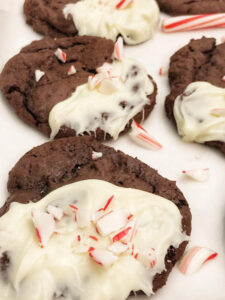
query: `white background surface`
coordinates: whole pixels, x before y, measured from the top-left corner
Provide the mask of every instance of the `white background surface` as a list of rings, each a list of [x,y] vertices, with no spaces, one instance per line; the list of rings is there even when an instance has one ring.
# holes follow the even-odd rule
[[[158,76],[159,67],[168,65],[169,57],[192,38],[196,38],[201,36],[216,37],[219,43],[222,36],[225,36],[225,29],[212,30],[174,34],[162,34],[159,29],[151,41],[138,46],[126,48],[126,55],[138,59],[144,63],[146,67],[157,83],[159,90],[156,106],[149,119],[144,123],[144,127],[163,144],[163,149],[159,151],[146,150],[136,145],[126,135],[110,145],[140,159],[159,171],[160,174],[172,180],[176,180],[179,187],[183,192],[189,202],[193,216],[191,241],[189,247],[198,245],[211,248],[219,253],[218,258],[205,265],[198,273],[190,276],[183,276],[175,267],[165,287],[150,299],[159,300],[225,300],[225,156],[216,150],[200,145],[183,143],[166,117],[164,110],[164,100],[169,91],[167,76]],[[0,134],[1,138],[0,155],[0,204],[1,206],[7,197],[7,191],[6,187],[8,172],[22,155],[33,147],[47,141],[47,138],[28,126],[18,119],[6,101],[0,96]],[[40,38],[39,34],[34,33],[30,27],[25,24],[22,9],[23,0],[0,0],[0,71],[7,60],[17,53],[21,48],[36,39]],[[183,176],[181,171],[186,169],[210,167],[210,180],[205,183],[199,183],[188,179]],[[146,297],[138,297],[138,299],[146,299]]]

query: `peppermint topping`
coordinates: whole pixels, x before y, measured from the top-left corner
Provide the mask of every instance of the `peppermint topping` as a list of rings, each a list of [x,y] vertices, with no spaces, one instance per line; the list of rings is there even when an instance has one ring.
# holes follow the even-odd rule
[[[35,70],[35,79],[37,83],[45,74],[46,73],[40,70]]]
[[[58,48],[55,52],[55,55],[58,59],[59,60],[64,63],[66,62],[66,54],[62,49]]]
[[[151,149],[158,150],[162,149],[162,145],[151,136],[143,127],[134,120],[133,121],[131,127],[132,129],[129,135],[134,141],[142,146],[147,147]]]
[[[117,9],[122,9],[126,8],[132,4],[133,4],[134,0],[123,0],[119,1],[119,2],[116,6]]]
[[[115,42],[114,51],[114,55],[115,59],[120,60],[123,58],[123,53],[124,49],[123,44],[123,38],[121,37],[120,36],[117,40],[116,44]]]
[[[210,260],[211,260],[218,256],[218,253],[210,249],[202,247],[195,247],[186,252],[181,261],[179,265],[179,270],[184,274],[192,274],[198,271],[202,266],[203,265]]]
[[[208,180],[209,178],[209,169],[207,168],[203,169],[196,169],[184,171],[181,172],[184,174],[188,177],[192,179],[200,182],[204,182]]]
[[[163,66],[163,68],[162,66],[159,70],[159,74],[160,76],[164,76],[168,74],[168,67]]]
[[[103,155],[103,153],[102,152],[98,152],[92,151],[92,160],[97,160],[97,159],[102,157]]]
[[[115,255],[119,255],[123,253],[128,250],[128,245],[124,243],[118,242],[116,242],[112,244],[108,247],[108,250],[115,254]]]
[[[75,74],[77,72],[74,66],[75,65],[71,65],[69,68],[68,73],[69,76]]]
[[[98,249],[97,249],[89,252],[89,256],[98,264],[102,266],[109,267],[119,258],[112,253],[112,252],[106,250]]]

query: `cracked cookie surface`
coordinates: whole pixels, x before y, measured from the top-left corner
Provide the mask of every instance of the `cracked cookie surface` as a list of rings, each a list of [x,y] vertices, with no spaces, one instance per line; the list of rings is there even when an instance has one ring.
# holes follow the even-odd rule
[[[225,11],[225,0],[194,0],[190,1],[184,0],[157,0],[158,3],[160,7],[161,11],[165,12],[171,15],[178,15],[197,14],[218,13],[224,13]]]
[[[166,98],[165,107],[168,118],[176,124],[173,113],[174,102],[177,96],[181,95],[189,84],[193,82],[200,81],[208,82],[218,87],[225,88],[225,83],[222,79],[225,73],[225,65],[224,61],[225,51],[225,43],[216,46],[216,40],[213,38],[206,38],[205,37],[195,40],[191,40],[188,44],[179,50],[170,58],[169,77],[169,82],[171,90],[170,94]],[[225,154],[225,143],[218,141],[210,141],[205,144],[218,148]]]
[[[97,179],[104,180],[121,187],[127,187],[139,189],[145,191],[161,196],[170,200],[178,207],[182,216],[182,228],[189,236],[191,231],[191,213],[187,202],[182,193],[177,187],[175,183],[164,178],[157,173],[158,172],[140,161],[110,147],[103,145],[91,137],[84,137],[76,137],[64,138],[49,142],[32,149],[21,158],[9,174],[8,189],[10,195],[4,207],[0,209],[0,215],[2,215],[9,209],[10,203],[15,201],[23,203],[27,203],[30,201],[36,202],[52,191],[61,186],[74,182],[87,179]],[[186,246],[187,242],[183,242],[176,250],[173,246],[169,248],[165,259],[167,271],[157,274],[154,279],[154,292],[162,287],[166,282],[167,278],[175,263],[181,256]],[[96,160],[92,160],[92,151],[98,152],[102,152],[102,157]]]

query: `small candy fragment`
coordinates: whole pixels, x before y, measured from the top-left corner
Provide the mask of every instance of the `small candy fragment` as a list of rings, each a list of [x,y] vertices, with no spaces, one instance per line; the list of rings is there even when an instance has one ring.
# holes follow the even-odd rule
[[[201,182],[204,182],[208,180],[209,178],[209,169],[207,168],[203,169],[196,169],[184,171],[182,171],[182,173],[194,180]]]
[[[119,37],[117,40],[116,44],[115,42],[114,51],[114,56],[117,60],[121,60],[123,56],[123,41],[122,37]]]
[[[211,115],[219,117],[221,116],[225,116],[225,108],[216,108],[211,110]],[[224,80],[225,82],[225,79]]]
[[[98,88],[99,92],[100,92],[104,94],[110,94],[114,93],[119,90],[119,80],[116,78],[114,78],[110,77],[112,78],[107,78],[103,79],[100,83],[99,90]]]
[[[111,252],[107,250],[97,249],[89,252],[89,256],[98,264],[102,266],[109,267],[119,258],[116,256]]]
[[[92,75],[94,76],[89,76],[88,79],[88,86],[90,90],[94,90],[100,83],[102,79],[100,76],[94,75],[96,76]]]
[[[225,74],[222,78],[222,81],[225,81]]]
[[[115,254],[115,255],[119,255],[123,253],[128,250],[128,245],[120,242],[116,242],[114,243],[108,247],[108,250]]]
[[[55,55],[61,62],[65,63],[66,61],[66,53],[61,49],[59,48],[55,51]]]
[[[69,76],[75,74],[77,72],[74,66],[75,65],[71,65],[69,68],[68,73]]]
[[[103,155],[103,153],[102,152],[98,152],[92,151],[92,160],[97,160],[97,159],[102,157]]]
[[[119,2],[116,6],[117,9],[122,9],[126,8],[130,5],[134,3],[132,2],[135,0],[123,0],[119,1]]]
[[[45,212],[40,211],[36,209],[33,209],[31,213],[32,218],[36,231],[38,239],[39,239],[40,245],[42,248],[46,245],[49,240],[51,236],[55,231],[55,222],[53,216]]]
[[[77,226],[80,228],[84,228],[90,225],[91,221],[91,211],[87,209],[80,208],[79,209],[78,208],[76,212],[76,216]]]
[[[124,237],[126,237],[131,230],[132,229],[130,226],[126,228],[118,233],[114,235],[112,239],[113,243],[117,242],[124,239]]]
[[[180,271],[184,274],[192,274],[199,270],[201,266],[207,262],[208,261],[214,258],[219,254],[210,249],[202,247],[195,247],[185,253],[178,267]]]
[[[35,70],[35,79],[37,83],[45,74],[46,73],[40,70]]]
[[[162,145],[153,138],[143,127],[134,120],[133,121],[131,127],[132,130],[131,131],[129,135],[134,141],[142,146],[147,147],[151,149],[159,150],[162,149]]]
[[[137,224],[136,219],[131,219],[133,220],[129,221],[126,227],[129,227],[130,229],[128,233],[121,239],[124,242],[132,242],[134,237],[137,230]]]
[[[127,210],[116,210],[118,211],[113,211],[109,213],[104,215],[96,222],[97,228],[99,232],[102,236],[106,236],[114,232],[119,230],[126,225],[128,221],[127,219],[130,214]]]
[[[60,220],[61,220],[61,219],[63,216],[63,210],[62,208],[51,205],[48,205],[47,210],[47,212],[51,214],[55,219]]]
[[[144,267],[148,269],[150,268],[154,268],[154,267],[156,264],[156,260],[155,249],[153,248],[148,250],[142,251],[141,250],[138,254],[138,258],[137,258],[140,263],[142,263]]]
[[[159,74],[160,76],[164,76],[168,74],[168,67],[161,67],[159,70]]]
[[[99,209],[98,211],[106,211],[108,207],[114,198],[114,195],[112,195],[107,201],[104,207]]]

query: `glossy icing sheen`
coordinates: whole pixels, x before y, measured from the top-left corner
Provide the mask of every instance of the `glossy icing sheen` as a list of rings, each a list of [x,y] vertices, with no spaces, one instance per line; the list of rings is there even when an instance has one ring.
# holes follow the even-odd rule
[[[189,142],[196,141],[194,142],[202,143],[210,141],[218,141],[225,142],[225,89],[214,86],[206,82],[196,82],[189,84],[184,93],[176,98],[174,106],[174,116],[176,121],[179,134],[181,135],[184,141]]]
[[[66,125],[66,126],[75,130],[77,135],[86,132],[95,132],[97,128],[101,128],[104,132],[109,134],[115,139],[117,139],[119,135],[125,128],[127,124],[135,115],[143,110],[145,105],[149,103],[148,95],[152,94],[154,90],[153,82],[149,79],[146,69],[138,62],[131,59],[124,59],[120,61],[114,61],[111,65],[111,75],[119,78],[116,83],[117,85],[117,90],[109,94],[102,93],[99,89],[90,90],[88,83],[78,87],[71,97],[55,105],[51,111],[49,117],[49,124],[52,130],[51,137],[52,139],[57,134],[61,126]],[[125,103],[126,107],[122,104]]]
[[[116,5],[121,1],[109,0],[83,0],[73,4],[67,4],[63,10],[66,19],[70,13],[72,15],[74,23],[78,31],[79,35],[87,35],[103,37],[111,39],[115,42],[118,35],[122,35],[127,44],[137,44],[145,41],[151,38],[154,32],[159,19],[159,9],[155,0],[134,0],[134,3],[123,9],[116,9]]]
[[[0,276],[0,300],[53,300],[57,299],[76,300],[111,300],[115,299],[120,300],[126,299],[131,291],[143,290],[149,296],[152,292],[152,280],[155,274],[161,272],[165,269],[164,258],[170,245],[176,247],[188,237],[182,233],[181,220],[182,218],[178,209],[171,201],[143,191],[118,187],[107,182],[98,180],[85,180],[65,186],[52,192],[40,201],[36,203],[25,204],[13,203],[9,211],[0,220],[0,255],[6,251],[10,260],[9,268],[5,271],[4,276]],[[81,210],[85,209],[93,214],[100,208],[104,207],[106,202],[113,194],[114,198],[105,212],[125,210],[133,215],[131,219],[136,220],[137,230],[133,240],[135,254],[151,253],[157,263],[152,267],[144,264],[140,259],[136,259],[128,251],[118,255],[117,260],[110,266],[101,266],[91,259],[88,252],[79,253],[81,246],[85,243],[98,249],[107,249],[108,245],[113,245],[112,240],[109,235],[103,236],[97,233],[92,221],[86,228],[79,228],[75,221],[74,214],[68,206],[72,203]],[[45,212],[49,204],[63,208],[67,213],[60,221],[56,221],[56,230],[59,234],[53,234],[44,248],[40,248],[31,217],[31,211],[37,210]],[[98,242],[87,237],[92,234],[98,237]],[[79,234],[82,241],[76,240]]]

